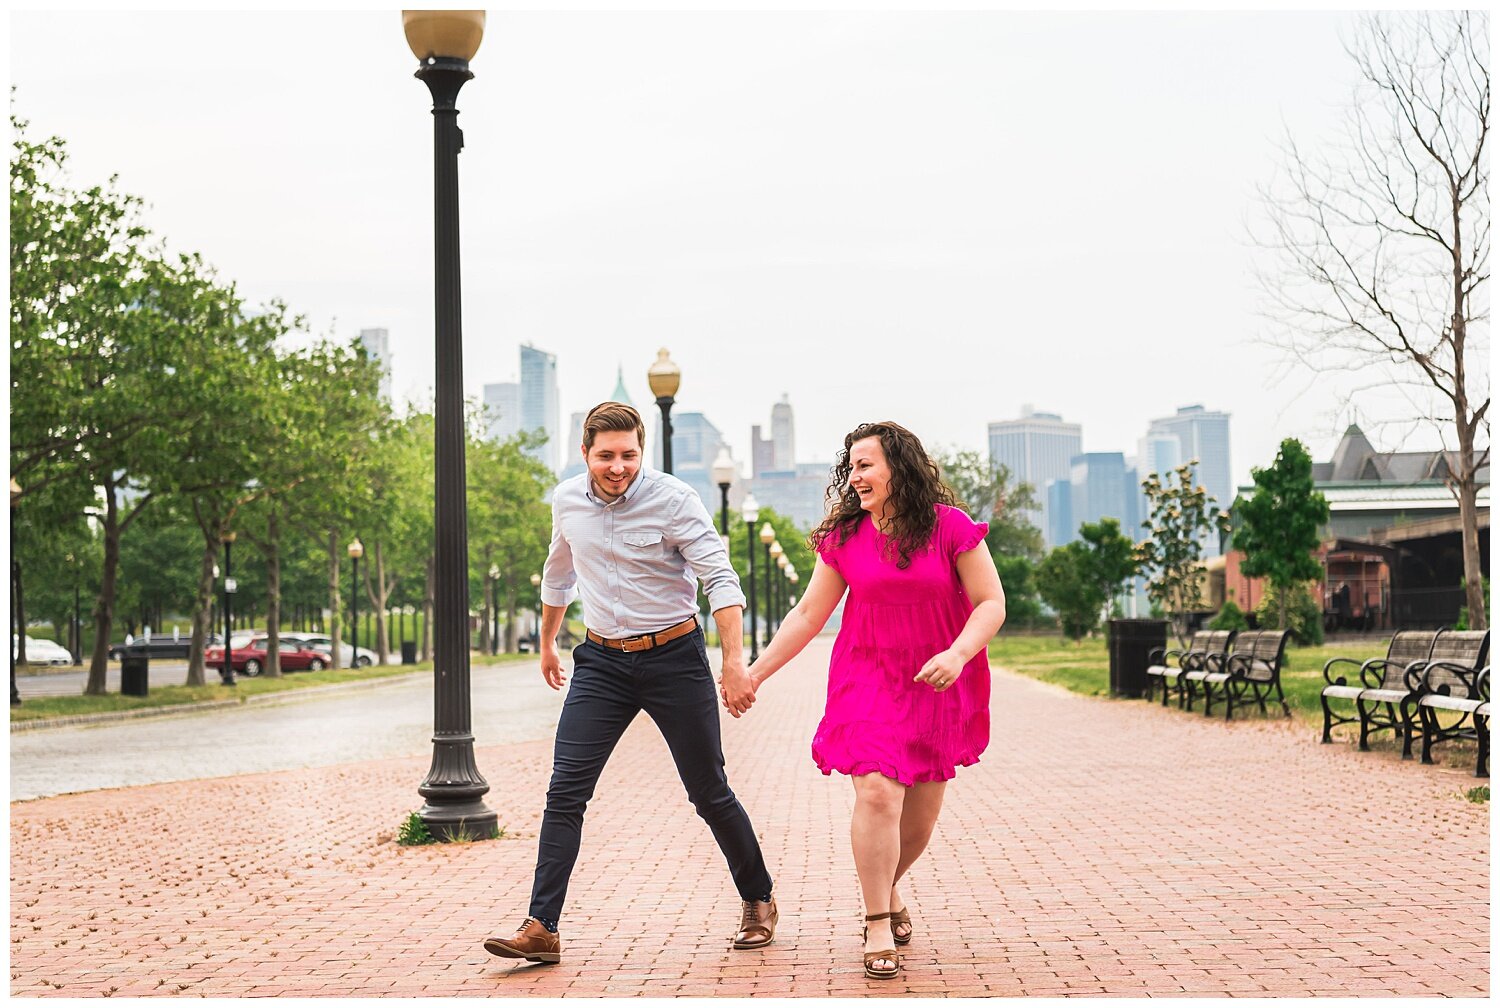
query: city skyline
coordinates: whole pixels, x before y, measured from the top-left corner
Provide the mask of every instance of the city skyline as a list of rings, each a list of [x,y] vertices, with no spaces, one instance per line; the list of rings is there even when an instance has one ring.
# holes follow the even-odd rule
[[[1339,404],[1356,379],[1289,369],[1267,345],[1251,274],[1263,262],[1246,233],[1284,128],[1313,148],[1336,143],[1357,74],[1341,45],[1356,23],[1354,13],[692,12],[493,12],[460,104],[466,394],[478,400],[528,342],[559,356],[560,415],[591,406],[620,366],[636,388],[662,345],[684,370],[677,410],[710,414],[746,468],[754,459],[746,434],[782,392],[799,404],[797,461],[830,462],[846,431],[863,420],[897,419],[934,446],[982,449],[986,424],[1036,400],[1085,426],[1082,452],[1130,449],[1106,439],[1187,403],[1206,402],[1233,415],[1233,483],[1272,459],[1282,437],[1297,436],[1325,458],[1352,421],[1382,450],[1437,448],[1428,426],[1397,421],[1431,412],[1391,382],[1368,382],[1351,409]],[[279,297],[318,334],[350,341],[371,324],[389,329],[395,401],[431,401],[431,117],[395,12],[30,12],[11,15],[13,109],[34,134],[68,141],[71,183],[87,188],[118,173],[121,189],[146,199],[145,222],[175,249],[200,251],[254,305]],[[59,78],[38,39],[67,38],[79,71]],[[304,67],[296,82],[265,73],[265,52]],[[178,53],[170,67],[136,58],[153,47]],[[182,121],[194,123],[193,144],[180,143]]]

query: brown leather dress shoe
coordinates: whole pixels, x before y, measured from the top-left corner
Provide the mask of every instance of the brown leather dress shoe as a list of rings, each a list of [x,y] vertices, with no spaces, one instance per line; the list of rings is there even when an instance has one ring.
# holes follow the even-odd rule
[[[779,915],[774,898],[765,902],[753,900],[742,900],[742,916],[738,931],[733,941],[733,949],[754,949],[764,947],[772,942]]]
[[[499,957],[525,959],[529,961],[543,963],[558,963],[560,959],[561,944],[559,935],[549,931],[533,918],[527,917],[513,936],[507,939],[492,937],[485,940],[483,946],[487,952]]]

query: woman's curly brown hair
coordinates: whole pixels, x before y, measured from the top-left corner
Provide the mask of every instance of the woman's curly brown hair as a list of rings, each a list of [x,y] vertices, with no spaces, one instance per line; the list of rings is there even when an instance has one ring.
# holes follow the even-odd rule
[[[868,437],[878,437],[890,471],[886,550],[895,549],[898,569],[908,569],[911,556],[927,547],[936,528],[937,520],[936,504],[956,506],[955,494],[942,480],[939,467],[926,453],[919,439],[905,428],[893,422],[862,423],[847,435],[833,471],[832,481],[825,494],[829,507],[829,514],[808,538],[814,551],[836,534],[835,545],[842,545],[854,534],[865,515],[857,493],[850,484],[852,469],[850,454],[853,444]]]

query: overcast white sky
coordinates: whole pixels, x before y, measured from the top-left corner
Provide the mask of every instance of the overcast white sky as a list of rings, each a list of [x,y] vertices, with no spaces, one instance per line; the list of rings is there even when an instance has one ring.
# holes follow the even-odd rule
[[[862,420],[898,419],[933,445],[984,448],[987,422],[1015,418],[1024,402],[1083,425],[1084,451],[1133,451],[1149,419],[1191,402],[1231,412],[1235,478],[1271,460],[1281,437],[1300,436],[1323,460],[1352,416],[1331,410],[1337,377],[1284,376],[1263,336],[1246,226],[1256,218],[1255,185],[1271,179],[1283,124],[1307,144],[1335,138],[1356,77],[1341,45],[1353,13],[517,13],[494,11],[460,103],[466,389],[516,378],[518,344],[529,341],[558,355],[563,418],[610,395],[619,363],[638,406],[650,405],[644,374],[662,345],[685,371],[677,410],[706,412],[748,469],[749,429],[785,391],[796,409],[798,459],[827,462],[849,428]],[[352,340],[362,326],[390,329],[397,397],[428,398],[432,375],[431,105],[394,11],[374,13],[13,13],[9,46],[14,109],[36,133],[66,137],[79,186],[118,174],[121,187],[149,201],[148,224],[178,249],[199,251],[253,303],[281,297],[317,331]],[[1360,422],[1411,413],[1398,399],[1363,399]],[[1422,433],[1401,446],[1436,447]]]

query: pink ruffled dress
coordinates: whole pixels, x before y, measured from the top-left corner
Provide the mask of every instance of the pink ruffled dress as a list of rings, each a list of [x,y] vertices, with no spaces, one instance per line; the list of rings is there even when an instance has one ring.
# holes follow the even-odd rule
[[[988,529],[956,508],[938,504],[938,524],[928,548],[912,555],[908,569],[898,569],[895,558],[881,557],[885,538],[867,515],[842,546],[834,534],[819,547],[819,556],[849,584],[842,623],[832,654],[825,712],[811,745],[813,759],[826,776],[835,771],[853,776],[876,772],[905,784],[953,779],[956,767],[975,764],[988,744],[990,676],[986,650],[969,660],[955,685],[940,694],[913,679],[928,659],[951,646],[974,609],[961,585],[955,565],[957,555],[980,545]]]

